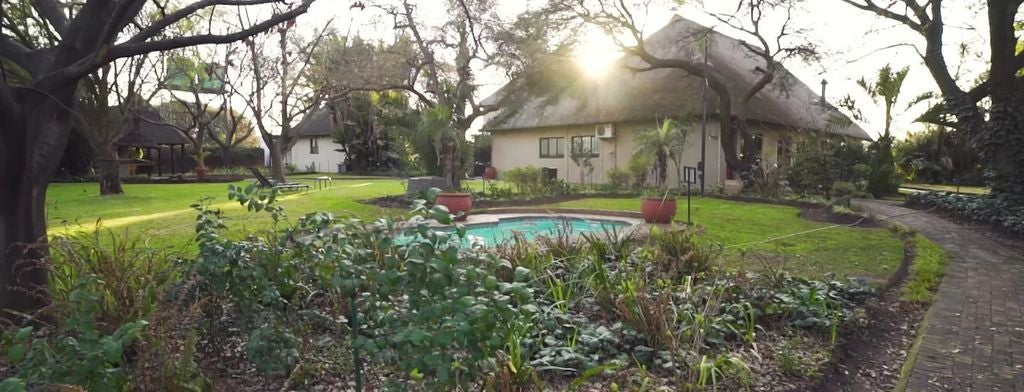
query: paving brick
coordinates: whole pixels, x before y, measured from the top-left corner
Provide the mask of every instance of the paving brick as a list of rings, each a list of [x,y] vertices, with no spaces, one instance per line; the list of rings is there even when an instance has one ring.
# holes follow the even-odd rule
[[[915,230],[944,247],[950,255],[950,261],[931,310],[931,322],[924,336],[908,385],[909,391],[1011,391],[1024,392],[1024,322],[1024,247],[1006,240],[984,228],[959,225],[932,214],[905,208],[890,202],[872,200],[856,201],[865,211],[880,218],[888,217]]]

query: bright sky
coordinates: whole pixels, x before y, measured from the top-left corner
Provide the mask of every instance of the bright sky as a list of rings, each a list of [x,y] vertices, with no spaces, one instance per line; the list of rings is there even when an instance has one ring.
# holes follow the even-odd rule
[[[867,119],[862,125],[874,136],[881,132],[883,112],[881,106],[874,104],[855,82],[862,77],[873,80],[879,68],[889,62],[894,69],[911,67],[901,97],[904,103],[897,103],[894,131],[898,137],[924,126],[912,122],[927,106],[923,104],[906,111],[906,102],[923,93],[937,90],[933,80],[914,49],[905,46],[878,51],[892,45],[911,43],[923,49],[923,39],[904,26],[878,18],[835,0],[804,1],[804,12],[795,16],[792,24],[807,29],[807,35],[816,40],[823,53],[821,64],[804,64],[795,59],[784,64],[787,68],[815,91],[820,90],[819,83],[822,78],[828,80],[827,98],[833,103],[848,94],[854,97]],[[987,53],[985,39],[987,32],[984,17],[973,20],[976,6],[961,6],[946,11],[946,61],[953,66],[963,63],[961,87],[967,87],[978,75]],[[350,1],[322,0],[314,3],[308,14],[300,17],[299,24],[312,31],[333,17],[332,27],[343,33],[348,31],[368,39],[392,39],[391,19],[380,17],[380,12],[349,10]],[[589,33],[577,56],[588,66],[580,68],[589,77],[600,77],[601,66],[618,56],[613,42],[599,33]],[[695,3],[691,2],[676,10],[679,14],[708,26],[714,26],[732,37],[746,38],[722,26]],[[481,100],[506,82],[496,70],[478,70]],[[650,10],[644,33],[651,34],[667,24],[674,12],[668,6]],[[512,15],[543,2],[535,0],[498,0],[502,15]],[[425,6],[441,2],[437,0],[424,0],[419,10],[427,20],[442,22],[445,17],[443,7]],[[709,0],[703,6],[714,12],[727,12],[736,1]],[[970,42],[979,53],[959,53],[960,42]],[[979,0],[971,3],[984,5]],[[963,4],[963,0],[950,3]]]

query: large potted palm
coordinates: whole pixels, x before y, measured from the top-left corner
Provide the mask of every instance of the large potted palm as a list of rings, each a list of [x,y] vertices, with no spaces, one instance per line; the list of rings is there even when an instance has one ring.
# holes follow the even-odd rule
[[[687,130],[674,120],[666,119],[659,123],[657,128],[647,129],[639,131],[634,135],[635,154],[653,157],[654,165],[653,169],[655,184],[659,192],[648,195],[642,200],[641,211],[644,220],[649,223],[670,223],[674,218],[676,211],[676,197],[669,192],[668,180],[669,160],[673,163],[678,174],[679,162],[686,144]]]

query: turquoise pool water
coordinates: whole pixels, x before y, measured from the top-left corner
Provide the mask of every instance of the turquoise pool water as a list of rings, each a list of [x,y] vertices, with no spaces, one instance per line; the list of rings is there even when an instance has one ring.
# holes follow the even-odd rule
[[[497,245],[511,240],[520,232],[528,241],[540,236],[553,236],[567,232],[573,235],[579,235],[585,233],[620,233],[633,224],[627,222],[608,219],[587,219],[571,217],[523,217],[499,219],[498,223],[490,223],[466,225],[467,236],[470,243],[481,243],[487,246]]]

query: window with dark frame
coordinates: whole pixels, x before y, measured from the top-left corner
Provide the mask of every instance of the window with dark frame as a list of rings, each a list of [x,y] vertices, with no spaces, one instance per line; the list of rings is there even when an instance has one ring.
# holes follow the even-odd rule
[[[319,152],[318,139],[316,138],[311,138],[310,141],[310,154],[318,154]]]
[[[599,157],[599,151],[597,143],[597,138],[594,136],[575,136],[571,138],[572,148],[572,155],[575,157]]]
[[[776,158],[778,166],[789,166],[792,162],[792,147],[789,139],[785,137],[781,137],[778,139],[777,152],[777,158]]]
[[[564,137],[550,137],[548,138],[540,138],[540,143],[539,147],[540,151],[540,158],[564,158]]]

